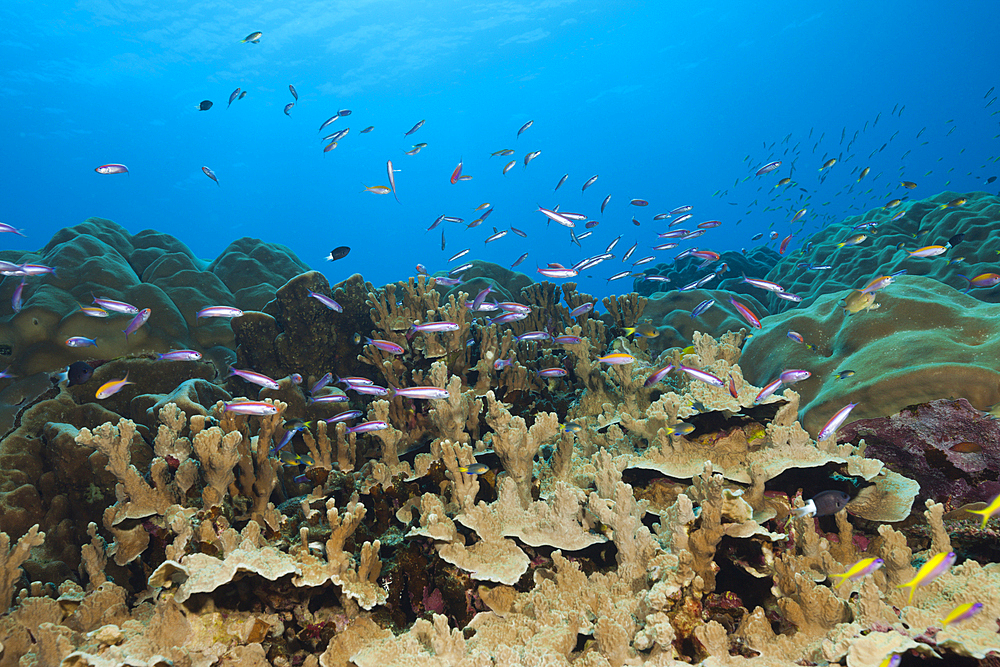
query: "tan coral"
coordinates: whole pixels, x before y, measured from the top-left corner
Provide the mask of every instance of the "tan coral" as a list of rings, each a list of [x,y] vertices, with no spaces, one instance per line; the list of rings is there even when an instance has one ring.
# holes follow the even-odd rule
[[[535,421],[530,430],[522,417],[512,415],[503,404],[497,401],[492,391],[486,393],[488,408],[486,420],[493,430],[492,443],[494,450],[500,458],[505,471],[516,482],[522,506],[526,507],[531,502],[531,484],[533,476],[534,459],[542,444],[555,436],[558,432],[558,416],[554,413],[539,412],[535,416]]]
[[[587,497],[582,491],[561,482],[556,482],[555,491],[547,501],[535,501],[526,508],[521,507],[516,486],[510,478],[503,478],[499,484],[497,501],[489,505],[482,502],[458,515],[455,520],[485,536],[497,534],[506,537],[515,537],[531,547],[549,546],[568,551],[577,551],[606,541],[605,537],[590,530],[592,521],[583,513],[583,505]]]
[[[204,507],[210,508],[220,504],[228,492],[228,488],[235,480],[234,470],[240,458],[238,447],[243,437],[241,431],[235,430],[225,433],[218,427],[212,427],[198,433],[193,437],[192,444],[200,465],[205,486],[202,492]]]
[[[292,582],[297,586],[317,587],[328,581],[340,586],[344,599],[354,599],[363,609],[370,609],[379,604],[384,604],[388,593],[376,582],[382,568],[378,555],[380,544],[378,540],[363,543],[357,565],[352,567],[352,554],[343,550],[347,541],[357,528],[366,512],[356,493],[341,513],[333,499],[327,500],[326,511],[330,534],[325,544],[325,561],[307,553],[299,553],[299,572]]]
[[[421,536],[442,542],[451,542],[457,539],[458,535],[457,529],[452,519],[447,515],[444,504],[438,495],[425,493],[418,499],[411,499],[408,504],[399,510],[396,515],[398,519],[408,525],[410,524],[411,503],[415,505],[419,499],[419,526],[411,528],[407,533],[406,537]]]
[[[166,488],[151,488],[131,463],[130,448],[134,439],[139,438],[134,421],[122,418],[115,427],[109,421],[92,430],[83,427],[75,438],[78,443],[95,447],[109,459],[106,467],[119,481],[116,487],[116,501],[110,524],[116,525],[127,519],[139,519],[158,514],[162,514],[173,501]]]
[[[472,447],[468,444],[455,444],[448,438],[435,441],[432,445],[432,452],[440,448],[440,460],[444,463],[451,481],[451,503],[460,510],[465,510],[475,506],[475,500],[479,490],[478,475],[465,473],[460,468],[473,465],[476,461]]]
[[[431,377],[434,385],[448,389],[450,396],[446,399],[433,401],[428,413],[431,422],[435,427],[438,437],[448,439],[455,443],[466,443],[478,436],[478,427],[479,417],[482,410],[482,401],[476,398],[473,390],[462,391],[462,379],[454,375],[445,383],[447,376],[447,366],[439,361],[432,364]]]
[[[316,466],[331,471],[335,462],[341,472],[351,472],[354,468],[356,456],[356,434],[347,432],[347,425],[343,422],[332,424],[334,437],[331,442],[330,434],[330,425],[325,421],[321,420],[316,423],[316,436],[314,437],[308,428],[301,432],[308,449],[315,462]]]
[[[15,582],[21,575],[20,565],[29,558],[32,548],[40,546],[44,543],[45,533],[38,531],[39,526],[35,523],[26,534],[20,537],[14,547],[10,549],[10,537],[5,533],[0,531],[0,605],[6,609],[10,605],[14,592],[13,587]]]
[[[511,585],[516,584],[528,568],[530,561],[527,555],[511,541],[494,536],[490,536],[494,539],[483,539],[469,546],[458,543],[450,543],[438,549],[439,557],[461,569],[471,573],[473,579],[480,581],[489,581]]]

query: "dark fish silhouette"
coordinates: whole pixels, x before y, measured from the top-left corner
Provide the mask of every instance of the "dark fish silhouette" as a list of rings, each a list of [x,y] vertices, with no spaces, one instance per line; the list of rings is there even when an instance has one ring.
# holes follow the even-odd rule
[[[67,386],[71,386],[83,384],[90,380],[93,374],[94,369],[88,364],[82,361],[75,361],[63,371],[52,378],[57,382],[67,381]]]
[[[792,513],[797,516],[825,516],[835,514],[844,508],[850,502],[851,498],[847,493],[837,490],[829,490],[821,492],[808,501],[803,507],[793,509]]]
[[[342,246],[336,248],[330,252],[326,259],[329,261],[333,261],[341,259],[349,254],[351,248],[346,246]]]
[[[68,386],[83,384],[90,380],[93,374],[94,370],[90,365],[82,361],[76,361],[69,365],[67,370],[68,380]]]
[[[209,110],[213,106],[213,102],[209,100],[203,100],[198,106],[198,110],[203,111]]]

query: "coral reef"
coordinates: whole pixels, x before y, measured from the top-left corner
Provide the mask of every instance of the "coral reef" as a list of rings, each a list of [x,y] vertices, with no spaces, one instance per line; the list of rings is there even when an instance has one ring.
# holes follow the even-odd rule
[[[851,419],[885,417],[911,405],[943,398],[965,398],[976,409],[985,410],[1000,402],[1000,373],[995,362],[1000,351],[995,322],[1000,314],[1000,306],[970,297],[932,278],[904,275],[875,295],[879,308],[848,315],[839,303],[847,293],[828,294],[818,297],[810,307],[793,309],[764,319],[764,328],[747,343],[742,359],[751,372],[750,381],[765,385],[789,367],[810,370],[812,377],[795,385],[804,409],[802,423],[813,434],[838,410],[848,403],[858,403]],[[798,332],[814,350],[787,337],[788,330]],[[850,369],[855,374],[838,379],[836,374]]]
[[[899,209],[875,208],[860,216],[848,216],[838,223],[827,226],[802,242],[810,250],[792,253],[777,263],[769,273],[753,275],[779,283],[788,291],[803,297],[802,304],[808,306],[820,296],[849,289],[860,289],[873,278],[905,270],[907,275],[929,277],[962,291],[970,285],[961,275],[970,277],[996,270],[997,242],[993,232],[1000,217],[1000,196],[983,192],[961,193],[946,191],[925,199],[904,202],[905,212],[899,217]],[[926,258],[911,257],[907,252],[925,246],[946,244],[961,233],[962,237],[945,255]],[[994,303],[1000,301],[1000,289],[972,289],[975,298]],[[867,241],[857,245],[836,246],[860,231],[868,236]],[[793,304],[774,297],[767,305],[774,312],[790,309]],[[962,197],[968,200],[962,205],[947,207],[947,203]],[[828,270],[805,270],[810,266],[830,266]]]
[[[52,383],[47,374],[6,382],[11,430],[0,444],[0,607],[0,665],[260,666],[503,665],[877,665],[893,654],[990,660],[1000,651],[996,526],[973,513],[996,495],[998,427],[986,409],[1000,401],[991,338],[994,305],[966,297],[933,278],[907,275],[877,295],[881,308],[845,317],[835,295],[818,295],[807,307],[770,315],[752,337],[727,299],[732,289],[619,295],[602,300],[603,314],[569,312],[594,300],[571,284],[538,283],[484,263],[447,293],[428,275],[376,288],[356,275],[334,286],[272,247],[241,239],[204,271],[179,243],[149,232],[133,236],[104,222],[82,225],[80,247],[101,243],[141,290],[154,265],[214,275],[231,303],[254,309],[227,325],[221,353],[197,362],[154,361],[146,348],[122,348],[83,384]],[[471,308],[471,299],[488,286],[494,298],[523,305],[522,319],[509,322]],[[818,428],[847,402],[859,403],[850,423],[817,441]],[[808,369],[812,377],[763,396],[762,387],[787,368]],[[908,588],[925,562],[954,550],[957,564]],[[979,614],[958,623],[941,621],[961,603],[981,603]],[[127,375],[133,383],[105,399],[95,399],[96,386]],[[751,253],[739,271],[777,260],[770,251]],[[79,252],[63,234],[42,255]],[[696,321],[689,310],[706,297],[719,303]],[[657,337],[627,336],[625,329],[648,321]],[[224,377],[232,358],[240,368],[270,376]],[[740,301],[764,317],[763,302],[744,289]],[[882,565],[860,577],[848,572],[864,558]],[[821,500],[831,492],[846,492],[845,503],[832,508]],[[801,332],[814,349],[787,338],[788,328]],[[857,367],[855,376],[830,379],[847,364]],[[626,355],[627,364],[608,365],[607,353]],[[176,307],[187,318],[193,292]],[[336,299],[339,309],[326,306],[314,294]],[[688,259],[677,272],[700,271]]]
[[[175,237],[149,229],[134,235],[110,220],[91,218],[76,226],[62,229],[37,253],[0,252],[0,259],[17,264],[30,263],[56,268],[56,272],[27,277],[21,311],[0,319],[0,350],[12,372],[20,376],[57,369],[79,359],[110,358],[139,353],[161,353],[173,349],[197,349],[221,365],[232,359],[233,335],[228,320],[198,319],[195,314],[206,305],[227,305],[255,311],[271,299],[277,287],[307,269],[287,248],[247,238],[235,241],[208,267]],[[104,318],[87,317],[79,306],[90,306],[94,295],[125,301],[154,312],[148,323],[126,339],[122,332],[129,320],[120,315]],[[22,277],[9,275],[0,282],[0,295],[8,304]],[[75,335],[97,340],[97,349],[67,347],[65,341]]]

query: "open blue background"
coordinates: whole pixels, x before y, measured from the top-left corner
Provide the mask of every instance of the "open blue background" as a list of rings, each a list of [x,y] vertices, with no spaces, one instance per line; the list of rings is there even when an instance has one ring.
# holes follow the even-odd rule
[[[535,264],[574,263],[623,234],[619,250],[639,242],[633,260],[647,255],[667,223],[652,223],[652,215],[685,204],[694,205],[695,220],[720,219],[724,224],[693,243],[717,251],[750,246],[754,232],[796,230],[795,247],[815,228],[899,196],[925,197],[945,189],[997,191],[984,178],[1000,173],[997,104],[983,95],[1000,80],[994,42],[1000,4],[974,1],[947,7],[938,2],[609,2],[605,0],[459,1],[292,0],[277,2],[82,0],[75,3],[10,0],[0,5],[0,151],[4,172],[0,187],[0,221],[25,229],[28,239],[4,235],[3,248],[39,248],[58,229],[97,215],[112,219],[133,232],[150,227],[172,233],[208,260],[241,235],[285,244],[334,283],[357,271],[377,285],[411,276],[418,261],[434,271],[448,268],[447,257],[466,247],[473,257],[508,265],[525,250],[531,254],[521,269],[535,277]],[[602,221],[580,249],[570,243],[568,232],[534,211],[538,205],[582,212]],[[589,271],[580,288],[599,295],[630,288],[630,281],[605,282],[625,266],[615,259]],[[794,186],[787,194],[772,187],[789,170],[791,152],[775,173],[737,184],[761,164],[798,145]],[[472,220],[483,201],[496,206],[486,224],[474,229],[447,223],[432,232],[424,231],[441,213]],[[324,155],[317,127],[343,107],[354,111],[323,132],[352,128],[336,149]],[[386,159],[394,160],[400,202],[363,191],[363,185],[387,185]],[[513,225],[529,233],[483,245],[492,228]],[[129,176],[98,176],[93,167],[113,161],[129,165]],[[322,258],[339,244],[353,248],[348,258],[329,265]],[[460,159],[473,180],[452,185],[447,179]],[[802,231],[787,224],[793,210],[809,207]],[[281,110],[292,99],[287,86],[293,83],[301,97],[288,118]],[[238,86],[250,92],[227,109],[227,97]],[[402,155],[416,141],[429,143],[416,157]],[[239,43],[255,29],[264,32],[259,44]],[[204,164],[216,171],[221,188],[200,172]],[[523,169],[523,154],[535,150],[542,156]],[[580,185],[594,173],[601,179],[584,194]],[[421,118],[427,125],[407,138],[402,134]],[[841,158],[828,172],[817,171],[827,157]],[[511,158],[489,156],[503,147],[517,149]],[[871,166],[869,180],[857,185],[857,171]],[[901,178],[919,183],[913,192],[898,188]],[[500,168],[513,157],[520,161],[505,177]],[[203,98],[216,103],[209,112],[195,110]],[[535,124],[516,140],[516,130],[530,118]],[[627,205],[631,198],[650,200],[647,209]],[[610,193],[613,200],[602,217],[598,205]],[[556,194],[552,189],[565,172],[570,178]],[[677,251],[654,253],[666,262]]]

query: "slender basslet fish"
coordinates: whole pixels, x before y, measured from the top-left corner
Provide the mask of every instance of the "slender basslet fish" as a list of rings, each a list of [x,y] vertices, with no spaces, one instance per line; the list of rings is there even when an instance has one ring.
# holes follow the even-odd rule
[[[974,603],[965,603],[954,608],[945,618],[940,620],[942,624],[942,628],[947,627],[953,623],[964,621],[978,614],[982,609],[984,604],[980,602]]]
[[[856,580],[868,575],[882,567],[884,563],[883,559],[875,557],[870,557],[858,561],[854,564],[844,573],[832,574],[828,576],[841,579],[834,588],[838,588],[844,583],[849,580]]]
[[[247,415],[260,416],[277,414],[278,408],[272,403],[256,401],[241,401],[237,402],[223,403],[223,411]]]
[[[129,314],[134,315],[140,311],[136,306],[120,301],[113,300],[105,297],[93,297],[93,303],[106,310],[123,314]]]
[[[114,174],[129,173],[128,168],[123,164],[112,163],[101,165],[95,168],[95,172],[99,174]]]
[[[564,226],[571,228],[575,228],[575,222],[574,222],[565,216],[553,210],[546,209],[539,206],[537,210],[542,213],[551,220],[552,220]]]
[[[450,179],[450,183],[453,184],[457,183],[460,179],[462,174],[463,161],[460,160],[458,164],[451,175]]]
[[[392,161],[388,159],[387,164],[387,170],[390,187],[392,193],[397,202],[400,203],[395,189],[394,175],[394,171]]]
[[[710,385],[720,387],[724,387],[726,382],[714,375],[706,371],[682,365],[678,365],[677,369],[687,374],[693,378]]]
[[[230,367],[227,377],[232,377],[237,376],[247,381],[262,387],[275,390],[280,388],[279,383],[271,378],[263,374],[248,370],[243,370]]]
[[[755,176],[760,176],[766,174],[779,168],[782,162],[780,161],[774,161],[768,163],[764,165],[756,171]]]
[[[983,517],[981,528],[985,528],[989,519],[998,513],[1000,513],[1000,494],[998,494],[985,509],[967,510],[968,512],[984,516]]]
[[[321,124],[318,131],[321,131],[329,125],[334,122],[340,117],[339,114],[335,114],[335,115],[329,118]]]
[[[743,304],[731,296],[729,300],[743,318],[755,329],[761,329],[762,326],[758,318]]]
[[[342,306],[331,297],[311,290],[309,292],[309,296],[317,300],[329,309],[339,313],[344,311],[343,310]]]
[[[209,306],[197,312],[196,319],[204,317],[234,318],[243,316],[243,311],[237,308],[228,306]],[[107,309],[108,305],[100,304]]]
[[[821,441],[834,435],[835,433],[846,420],[853,409],[859,403],[850,403],[841,409],[826,423],[817,436],[817,441]]]
[[[412,399],[435,400],[445,399],[449,397],[449,391],[443,388],[427,386],[420,386],[416,387],[398,388],[394,390],[394,395],[407,397]]]
[[[127,341],[129,335],[135,332],[147,322],[151,314],[151,308],[146,308],[138,312],[123,332]]]
[[[221,186],[217,177],[215,173],[207,166],[203,166],[201,169],[209,178],[216,182],[217,185]]]

